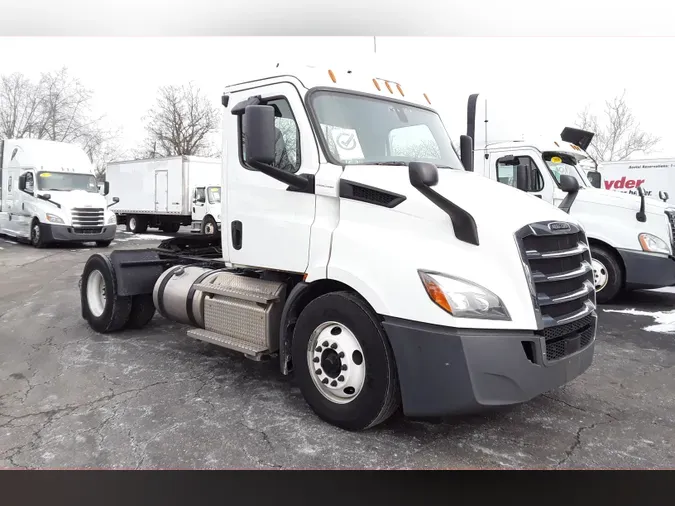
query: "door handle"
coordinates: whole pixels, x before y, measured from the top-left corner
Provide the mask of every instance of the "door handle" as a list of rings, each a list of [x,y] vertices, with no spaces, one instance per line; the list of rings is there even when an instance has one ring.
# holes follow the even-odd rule
[[[243,232],[243,225],[241,221],[233,221],[231,224],[231,228],[232,244],[235,250],[240,250],[242,246]]]

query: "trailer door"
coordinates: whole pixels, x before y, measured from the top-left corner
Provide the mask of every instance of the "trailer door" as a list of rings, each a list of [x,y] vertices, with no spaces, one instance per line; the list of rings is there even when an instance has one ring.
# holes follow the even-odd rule
[[[168,210],[168,170],[159,170],[155,172],[155,213],[166,213]]]

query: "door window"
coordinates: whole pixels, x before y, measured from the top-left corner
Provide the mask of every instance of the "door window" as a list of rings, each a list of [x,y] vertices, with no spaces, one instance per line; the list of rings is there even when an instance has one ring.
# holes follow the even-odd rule
[[[194,200],[197,202],[205,202],[206,198],[205,191],[205,187],[200,187],[202,188],[195,188],[194,193]]]
[[[518,156],[514,158],[508,157],[504,157],[497,160],[497,181],[517,188],[517,166],[526,166],[528,176],[527,181],[527,187],[524,191],[531,192],[541,192],[544,188],[544,181],[542,175],[533,159],[528,156]]]

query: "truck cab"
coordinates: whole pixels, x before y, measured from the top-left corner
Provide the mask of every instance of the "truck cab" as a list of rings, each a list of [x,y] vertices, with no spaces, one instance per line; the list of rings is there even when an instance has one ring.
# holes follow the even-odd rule
[[[99,190],[91,162],[85,152],[78,146],[66,143],[32,139],[2,140],[0,208],[0,232],[19,239],[28,240],[34,247],[42,247],[52,242],[95,242],[98,246],[107,247],[116,235],[116,219],[114,214],[107,209],[106,200]],[[103,193],[108,192],[105,186]]]
[[[475,128],[475,119],[479,114],[481,104],[477,104],[477,95],[473,95],[469,100],[469,133],[476,140],[473,167],[476,172],[491,179],[520,190],[532,197],[554,205],[580,221],[584,225],[591,248],[595,287],[599,304],[611,302],[624,290],[659,288],[675,285],[675,259],[673,255],[673,230],[675,226],[675,208],[657,200],[646,198],[638,182],[628,182],[629,188],[640,194],[619,193],[597,188],[599,173],[585,170],[591,160],[585,150],[593,137],[593,133],[571,128],[564,129],[559,140],[491,141]],[[595,184],[590,184],[589,175],[595,179]]]
[[[192,231],[210,235],[217,234],[221,229],[221,192],[222,190],[220,185],[207,185],[194,188],[193,196],[192,221]]]
[[[347,430],[363,430],[383,422],[401,406],[407,416],[439,416],[465,413],[524,402],[580,376],[592,363],[597,323],[589,248],[584,229],[574,216],[520,191],[466,170],[472,156],[471,138],[462,136],[459,156],[428,94],[391,79],[326,68],[279,68],[226,87],[223,96],[222,227],[220,236],[189,236],[166,240],[155,250],[122,250],[92,255],[83,268],[81,283],[82,316],[94,330],[105,333],[144,326],[157,310],[165,319],[186,324],[188,336],[241,353],[250,359],[274,358],[283,374],[293,374],[308,405],[322,419]]]

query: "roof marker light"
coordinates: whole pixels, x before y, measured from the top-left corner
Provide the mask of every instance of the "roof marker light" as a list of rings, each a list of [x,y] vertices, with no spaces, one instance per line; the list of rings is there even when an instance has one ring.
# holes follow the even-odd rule
[[[388,81],[385,81],[385,85],[387,88],[389,92],[393,94],[393,91]]]
[[[431,105],[430,99],[429,98],[425,92],[423,95],[427,102]]]
[[[373,78],[373,83],[378,91],[381,91],[381,88],[377,81],[377,79]]]
[[[398,90],[401,95],[401,96],[405,96],[401,86],[400,84],[396,84],[396,86]]]
[[[332,70],[328,70],[329,77],[330,77],[334,84],[335,82],[336,84],[336,78]]]

